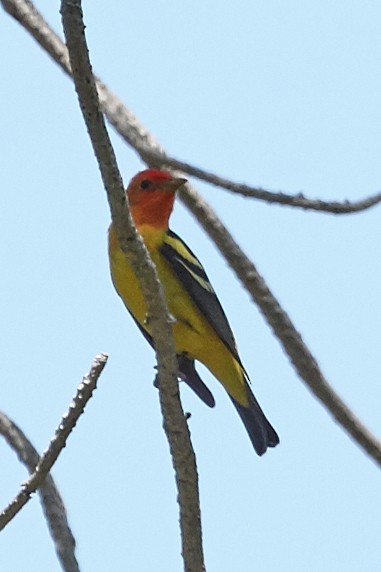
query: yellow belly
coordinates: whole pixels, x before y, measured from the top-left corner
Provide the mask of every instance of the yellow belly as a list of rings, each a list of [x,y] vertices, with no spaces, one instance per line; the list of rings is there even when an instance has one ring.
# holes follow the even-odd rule
[[[174,318],[173,329],[176,353],[185,353],[191,358],[202,362],[225,387],[232,396],[245,406],[247,402],[247,391],[241,367],[191,300],[167,262],[155,247],[161,243],[163,231],[144,227],[139,229],[156,267],[163,286],[170,314]],[[112,278],[115,288],[126,306],[140,325],[150,334],[149,318],[145,301],[136,277],[119,246],[114,230],[110,226],[109,235],[109,249],[110,267]]]

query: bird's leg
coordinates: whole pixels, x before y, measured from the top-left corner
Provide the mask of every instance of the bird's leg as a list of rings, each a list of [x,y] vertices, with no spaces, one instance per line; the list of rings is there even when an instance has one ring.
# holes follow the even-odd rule
[[[153,384],[155,388],[159,389],[160,382],[159,379],[159,375],[160,374],[156,373]],[[191,415],[191,413],[189,412],[184,412],[184,415],[186,420],[190,419]],[[159,368],[155,365],[154,368],[156,370]],[[180,378],[182,377],[179,377],[179,381],[184,381]]]
[[[148,313],[147,313],[143,321],[144,326],[148,327],[150,323],[151,319]],[[170,324],[174,324],[178,321],[173,315],[169,313],[169,322]]]

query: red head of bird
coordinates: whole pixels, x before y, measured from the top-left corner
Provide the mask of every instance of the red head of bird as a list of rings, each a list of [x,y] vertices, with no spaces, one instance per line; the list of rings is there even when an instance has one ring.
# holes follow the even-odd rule
[[[165,171],[153,169],[149,169],[140,172],[133,177],[127,188],[127,194],[132,215],[135,223],[138,227],[145,224],[159,228],[168,228],[168,223],[169,217],[172,211],[177,189],[185,183],[186,179],[175,177]]]

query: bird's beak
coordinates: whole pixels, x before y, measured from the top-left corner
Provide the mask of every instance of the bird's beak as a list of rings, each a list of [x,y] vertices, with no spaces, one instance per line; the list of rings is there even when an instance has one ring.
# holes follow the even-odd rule
[[[161,190],[174,193],[183,185],[187,182],[187,179],[178,177],[177,178],[173,178],[169,180],[163,181],[160,186]]]

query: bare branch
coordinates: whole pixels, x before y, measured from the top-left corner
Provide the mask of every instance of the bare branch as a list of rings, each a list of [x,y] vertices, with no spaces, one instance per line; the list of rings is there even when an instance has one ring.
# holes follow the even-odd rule
[[[107,354],[99,354],[94,360],[89,373],[84,377],[70,406],[68,411],[63,417],[50,443],[48,448],[43,454],[36,465],[30,478],[22,485],[22,489],[9,505],[6,507],[0,515],[0,531],[4,528],[29,500],[31,496],[44,482],[48,473],[57,459],[60,453],[65,446],[67,439],[74,428],[87,403],[91,397],[96,387],[98,379],[107,361]]]
[[[325,201],[306,197],[301,193],[294,195],[282,192],[276,192],[235,182],[170,156],[166,154],[159,144],[153,137],[139,122],[136,118],[123,104],[99,79],[95,78],[97,86],[101,108],[115,129],[138,153],[145,162],[154,167],[168,167],[182,171],[201,180],[243,196],[257,199],[268,203],[284,205],[305,210],[310,210],[338,215],[356,213],[369,209],[381,202],[381,191],[358,201]],[[30,32],[37,41],[61,67],[66,74],[71,75],[68,55],[65,45],[45,21],[30,0],[0,0],[5,10]]]
[[[40,45],[65,72],[70,76],[71,74],[67,50],[61,39],[50,27],[46,22],[39,11],[35,7],[33,3],[29,0],[1,0],[4,10],[21,24],[34,38]]]
[[[335,418],[354,439],[377,463],[381,465],[381,442],[375,438],[334,391],[323,375],[316,361],[288,316],[272,293],[252,262],[246,256],[213,211],[195,190],[189,190],[183,194],[183,200],[207,233],[215,243],[223,254],[226,260],[260,309],[286,352],[300,377],[314,394],[326,407]]]
[[[38,491],[49,529],[55,545],[55,549],[63,570],[66,572],[79,572],[79,566],[75,556],[75,540],[70,529],[64,504],[59,492],[51,475],[49,473]],[[29,473],[33,472],[40,458],[39,454],[25,435],[17,425],[4,413],[0,411],[0,432],[12,449],[14,449],[19,459],[28,469]]]
[[[255,198],[271,204],[278,204],[298,208],[305,210],[310,210],[339,215],[340,214],[350,214],[366,210],[381,202],[381,192],[375,194],[358,201],[351,202],[347,200],[342,202],[336,201],[326,201],[318,199],[311,199],[306,197],[301,193],[294,195],[266,190],[260,187],[254,187],[232,181],[170,157],[166,157],[162,162],[163,165],[182,170],[188,174],[211,184],[225,189],[248,198]],[[155,161],[158,154],[154,153],[151,160]]]
[[[120,174],[100,109],[97,91],[91,67],[85,35],[81,4],[81,0],[62,0],[61,11],[65,35],[68,47],[73,77],[81,108],[99,166],[109,202],[113,222],[115,226],[120,244],[139,280],[147,305],[157,357],[160,382],[159,391],[165,429],[171,452],[179,494],[180,518],[182,537],[182,551],[186,572],[200,572],[204,569],[197,469],[195,455],[191,443],[188,425],[180,401],[177,377],[178,367],[175,351],[170,319],[164,294],[154,266],[141,238],[136,231],[129,212]]]

